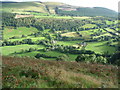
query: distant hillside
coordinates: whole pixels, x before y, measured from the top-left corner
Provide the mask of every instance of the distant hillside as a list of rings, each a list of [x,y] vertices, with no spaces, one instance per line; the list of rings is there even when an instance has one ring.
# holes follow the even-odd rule
[[[61,15],[65,15],[78,16],[108,16],[112,17],[117,16],[117,12],[114,11],[106,8],[100,7],[95,7],[91,8],[87,7],[82,7],[74,8],[68,7],[66,8],[58,8],[58,12],[57,13]]]
[[[50,15],[51,14],[65,15],[74,16],[107,16],[112,17],[117,16],[117,12],[114,11],[106,8],[100,7],[92,7],[94,8],[86,7],[82,7],[72,6],[67,4],[56,2],[1,2],[2,4],[2,11],[9,12],[26,14],[30,14],[30,12],[35,12],[42,13]]]
[[[25,14],[29,14],[31,12],[36,12],[50,14],[57,14],[55,13],[55,9],[57,6],[61,6],[62,4],[63,3],[49,2],[10,2],[12,3],[8,2],[1,2],[2,4],[2,10],[6,12],[21,13]]]

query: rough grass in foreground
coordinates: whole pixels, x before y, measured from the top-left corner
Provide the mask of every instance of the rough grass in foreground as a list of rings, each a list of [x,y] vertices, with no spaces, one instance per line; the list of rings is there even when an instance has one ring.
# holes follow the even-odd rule
[[[75,62],[55,61],[50,61],[35,59],[29,58],[7,57],[3,56],[3,88],[9,87],[14,88],[102,88],[100,87],[109,88],[118,88],[117,81],[118,83],[117,72],[117,67],[112,65],[93,64],[79,63]]]

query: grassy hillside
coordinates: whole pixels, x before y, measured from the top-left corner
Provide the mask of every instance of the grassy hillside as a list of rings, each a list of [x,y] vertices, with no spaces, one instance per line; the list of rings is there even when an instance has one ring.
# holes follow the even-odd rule
[[[87,7],[79,7],[68,5],[63,3],[55,2],[7,2],[9,3],[5,2],[5,4],[3,1],[2,5],[2,9],[0,10],[7,12],[11,12],[21,14],[37,14],[45,16],[48,15],[60,15],[64,16],[62,15],[79,16],[108,16],[113,17],[117,16],[117,12],[111,10],[106,8],[98,7],[91,8]]]
[[[2,77],[3,81],[3,88],[118,88],[117,68],[117,67],[110,65],[92,64],[81,63],[73,62],[69,62],[61,61],[63,62],[57,61],[50,61],[35,59],[29,58],[7,57],[3,56],[3,63],[2,68],[3,73]]]
[[[40,2],[13,2],[9,3],[5,2],[5,4],[3,1],[2,6],[2,11],[10,12],[17,13],[22,14],[20,13],[25,14],[34,14],[30,12],[34,12],[39,13],[43,15],[45,14],[46,15],[51,14],[55,14],[55,6],[57,5],[58,6],[62,4],[60,3],[52,2],[48,3],[50,2],[42,2],[44,3]]]

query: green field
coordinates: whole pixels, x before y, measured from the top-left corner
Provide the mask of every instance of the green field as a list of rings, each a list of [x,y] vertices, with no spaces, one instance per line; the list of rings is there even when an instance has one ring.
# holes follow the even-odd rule
[[[44,52],[42,51],[32,51],[34,52],[30,52],[21,54],[15,54],[15,56],[20,56],[25,57],[23,56],[33,57],[39,53],[42,54],[54,57],[57,57],[64,54],[59,52],[53,51]],[[69,54],[68,57],[69,57],[69,61],[72,61],[76,59],[77,55],[71,54]],[[44,58],[42,59],[49,60],[56,60],[56,58]]]
[[[116,24],[118,23],[117,19],[116,21],[106,21],[106,23],[107,25]]]
[[[42,40],[46,40],[46,38],[44,37],[39,37],[27,36],[28,37],[17,39],[10,39],[7,41],[21,41],[25,39],[32,39],[32,41]]]
[[[61,19],[78,19],[82,20],[83,19],[88,19],[92,17],[83,17],[85,16],[80,17],[68,16],[63,16],[51,15],[41,14],[37,14],[36,12],[35,17],[36,18],[48,18]],[[86,27],[87,27],[87,26],[86,25]]]
[[[111,47],[106,45],[105,46],[106,42],[94,42],[96,43],[92,42],[90,44],[89,42],[86,48],[88,50],[92,50],[96,52],[97,53],[102,53],[107,52],[111,53],[111,54],[115,52],[117,50],[113,47]]]
[[[79,35],[75,32],[69,32],[61,34],[61,36],[72,37],[79,37]]]
[[[8,46],[0,47],[1,51],[2,49],[2,54],[5,55],[9,55],[15,52],[20,52],[22,50],[28,50],[30,48],[34,48],[43,49],[45,47],[41,45],[31,45],[23,44],[25,45],[20,45],[12,46]]]
[[[92,28],[97,26],[94,24],[85,24],[85,25],[81,27],[86,28]]]
[[[31,27],[30,28],[24,27],[18,27],[17,29],[13,29],[12,27],[10,28],[5,28],[3,32],[4,33],[3,38],[5,39],[9,39],[11,37],[15,37],[13,36],[20,37],[23,35],[25,35],[25,36],[39,31],[35,28]]]

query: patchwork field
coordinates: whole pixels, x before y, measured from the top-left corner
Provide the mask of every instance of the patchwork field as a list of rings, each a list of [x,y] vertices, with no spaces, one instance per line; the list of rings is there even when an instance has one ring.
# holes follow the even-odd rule
[[[72,46],[79,47],[79,43],[85,42],[85,40],[90,40],[100,38],[105,36],[109,36],[112,37],[112,34],[110,32],[116,33],[116,31],[112,29],[108,28],[105,28],[107,31],[101,28],[97,29],[93,29],[80,31],[73,31],[65,30],[61,31],[61,30],[53,32],[51,32],[51,29],[46,29],[42,31],[41,31],[34,27],[18,27],[16,28],[8,26],[4,28],[3,35],[3,40],[6,40],[12,42],[21,42],[27,39],[31,39],[32,42],[36,43],[40,41],[49,41],[49,38],[54,39],[56,39],[56,33],[60,33],[61,37],[67,37],[69,40],[67,41],[63,39],[64,40],[56,40],[56,43],[54,45]],[[35,57],[36,54],[39,53],[46,55],[53,56],[59,57],[58,56],[66,54],[69,55],[70,61],[71,61],[75,60],[78,54],[74,54],[62,53],[58,51],[50,51],[46,52],[42,51],[34,51],[21,54],[20,53],[16,54],[15,53],[15,52],[19,52],[22,50],[20,49],[26,50],[30,48],[32,48],[41,49],[41,50],[46,48],[46,46],[42,45],[37,45],[21,44],[23,45],[9,46],[0,47],[2,50],[2,54],[5,55],[9,55],[26,56]],[[86,41],[87,45],[85,48],[86,50],[90,50],[95,52],[96,53],[100,54],[108,52],[110,54],[114,53],[116,50],[116,48],[114,47],[112,47],[114,44],[116,47],[117,43],[118,42],[112,42],[111,44],[112,46],[108,45],[108,41],[98,41],[94,42],[87,42]],[[86,24],[80,27],[85,28],[93,28],[98,26],[95,24]],[[45,58],[45,57],[42,59],[53,60],[51,59],[55,60],[57,58]],[[10,50],[10,52],[7,52],[7,50]],[[77,41],[76,38],[77,38],[79,39]],[[65,16],[68,18],[70,17]],[[70,40],[73,39],[75,39],[75,40]],[[34,35],[36,34],[37,36]],[[53,17],[55,17],[54,15]],[[76,18],[78,18],[77,16]],[[112,20],[111,22],[113,22]],[[107,32],[108,30],[109,32]],[[70,37],[71,39],[69,39]],[[111,40],[113,40],[112,38]],[[109,22],[110,24],[110,21]]]

